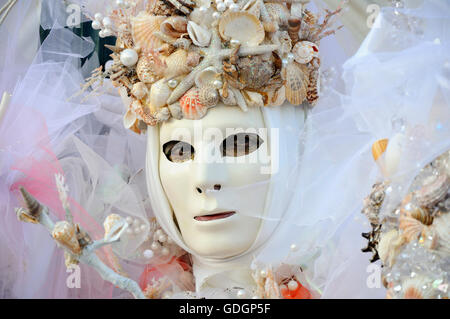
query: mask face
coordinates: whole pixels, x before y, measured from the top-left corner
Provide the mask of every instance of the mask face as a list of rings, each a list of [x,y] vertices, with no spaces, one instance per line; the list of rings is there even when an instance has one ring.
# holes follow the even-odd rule
[[[174,217],[187,246],[200,256],[206,257],[223,258],[234,256],[246,251],[254,243],[261,225],[261,216],[264,211],[270,176],[267,172],[270,166],[269,141],[261,110],[257,108],[250,108],[247,113],[236,107],[219,105],[209,110],[201,120],[171,120],[162,124],[160,128],[160,145],[159,172],[163,188],[174,212]]]

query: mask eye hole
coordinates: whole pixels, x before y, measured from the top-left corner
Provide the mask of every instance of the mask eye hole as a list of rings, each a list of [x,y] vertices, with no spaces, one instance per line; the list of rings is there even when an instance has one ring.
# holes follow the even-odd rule
[[[240,133],[234,134],[229,136],[222,141],[221,148],[222,156],[237,157],[247,155],[253,152],[259,148],[264,142],[257,134],[251,133]]]
[[[164,154],[169,161],[176,163],[181,163],[190,160],[194,160],[194,148],[191,144],[181,141],[177,141],[173,140],[166,143],[162,146]]]

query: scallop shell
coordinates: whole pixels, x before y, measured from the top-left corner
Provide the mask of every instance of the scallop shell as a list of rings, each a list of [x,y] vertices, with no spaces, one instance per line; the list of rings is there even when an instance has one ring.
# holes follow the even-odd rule
[[[211,85],[203,85],[199,90],[199,99],[200,103],[206,107],[212,107],[216,105],[219,101],[219,95],[216,88]]]
[[[437,176],[434,175],[429,177],[429,179],[425,181],[425,186],[415,192],[415,198],[419,205],[426,207],[434,206],[434,205],[443,200],[446,196],[450,186],[450,178],[445,174],[440,174]]]
[[[107,240],[116,240],[125,229],[128,225],[124,218],[116,214],[111,214],[106,217],[104,222],[103,224],[105,232],[104,235],[104,239]]]
[[[199,92],[199,88],[191,88],[181,97],[179,101],[182,113],[184,118],[193,120],[200,119],[205,115],[207,111],[207,107],[206,107],[200,103]]]
[[[52,232],[52,237],[61,245],[70,250],[73,254],[78,254],[82,251],[76,235],[76,228],[73,224],[66,221],[58,221],[55,225]]]
[[[402,283],[403,289],[403,299],[426,299],[433,298],[435,294],[431,286],[432,280],[424,276],[420,275],[415,275],[417,276],[413,278],[409,278]]]
[[[280,3],[266,3],[265,5],[269,15],[272,20],[278,23],[279,26],[287,26],[289,17],[290,17],[290,13],[286,6]]]
[[[160,27],[166,18],[165,16],[159,16],[151,15],[143,11],[141,11],[136,17],[132,18],[131,22],[132,28],[132,33],[133,39],[135,44],[146,51],[150,51],[158,48],[164,43],[152,34],[155,32],[160,31]]]
[[[172,91],[171,90],[167,84],[167,82],[165,79],[161,79],[152,85],[150,90],[149,99],[149,105],[151,113],[152,114],[156,113],[159,109],[165,105],[166,105],[168,99]]]
[[[170,79],[190,72],[192,68],[188,66],[187,62],[188,52],[182,49],[179,49],[171,54],[165,59],[166,69],[164,75],[167,79]]]
[[[310,62],[314,57],[318,57],[318,53],[319,51],[318,46],[314,43],[307,41],[302,41],[295,44],[295,45],[292,51],[293,52],[295,61],[302,64],[306,64]]]
[[[145,97],[148,93],[148,89],[146,85],[142,82],[139,82],[134,84],[132,89],[131,92],[137,99],[141,99]]]
[[[450,254],[450,214],[446,213],[439,217],[435,218],[434,222],[431,228],[433,228],[435,234],[437,238],[439,247],[436,249],[438,250],[447,254],[447,255]]]
[[[221,101],[226,105],[234,106],[237,105],[237,102],[233,92],[230,90],[228,90],[228,94],[225,98],[223,95],[223,89],[219,89],[219,93],[221,98]]]
[[[189,21],[187,27],[187,31],[189,35],[190,38],[194,44],[201,47],[205,47],[208,46],[211,40],[211,32],[208,30],[192,21]]]
[[[232,39],[240,41],[241,44],[249,46],[257,46],[264,40],[265,36],[264,27],[258,18],[253,14],[243,11],[234,12],[228,11],[219,19],[219,33],[224,40],[230,40]]]
[[[308,80],[308,70],[305,65],[300,65],[294,62],[292,62],[282,69],[282,76],[286,82],[285,84],[286,90],[286,98],[291,104],[296,105],[300,105],[305,99],[307,94]]]
[[[160,26],[160,31],[164,34],[170,37],[174,38],[178,38],[180,37],[187,32],[187,20],[185,17],[177,16],[171,16],[163,21]]]
[[[424,213],[421,208],[416,206],[411,203],[402,206],[400,210],[401,214],[399,218],[399,229],[402,230],[402,236],[409,242],[418,239],[418,238],[426,226],[423,223],[413,216],[422,216]]]
[[[243,90],[245,91],[241,91],[248,106],[251,107],[259,107],[264,106],[263,96],[259,93],[251,91],[249,91]]]
[[[211,66],[206,68],[197,74],[195,78],[195,82],[196,86],[200,88],[203,86],[208,85],[212,85],[214,81],[218,79],[218,77],[219,73],[217,72],[216,68]]]

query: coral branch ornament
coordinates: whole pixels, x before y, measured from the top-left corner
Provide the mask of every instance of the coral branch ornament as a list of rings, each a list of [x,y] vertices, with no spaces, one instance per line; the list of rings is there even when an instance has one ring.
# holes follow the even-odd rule
[[[64,251],[66,265],[68,268],[72,264],[84,263],[95,269],[100,275],[104,279],[112,283],[116,286],[129,291],[135,298],[144,299],[145,296],[137,283],[132,280],[117,273],[102,262],[96,254],[96,250],[104,246],[119,241],[121,236],[128,226],[127,222],[119,216],[114,214],[107,217],[104,224],[105,230],[104,238],[97,240],[92,240],[88,234],[77,224],[73,223],[70,209],[67,203],[67,196],[64,184],[64,180],[61,176],[57,176],[57,182],[61,200],[66,211],[66,220],[60,221],[54,223],[49,215],[49,209],[40,203],[27,191],[23,188],[20,189],[26,208],[17,208],[16,211],[17,216],[20,221],[43,225],[51,234],[53,238]]]
[[[93,18],[93,27],[101,30],[101,36],[112,35],[117,37],[116,46],[108,46],[112,51],[113,65],[105,71],[96,69],[84,88],[90,87],[95,79],[101,82],[108,76],[126,101],[124,125],[138,133],[144,131],[147,125],[154,125],[172,118],[201,119],[209,109],[221,102],[227,105],[238,105],[244,112],[250,107],[279,106],[286,100],[293,105],[316,105],[319,94],[319,43],[322,38],[333,33],[338,29],[330,29],[332,17],[340,13],[341,9],[331,12],[327,10],[322,22],[311,12],[304,7],[308,0],[271,1],[267,0],[208,1],[200,0],[156,0],[143,1],[131,0],[122,2],[106,17],[96,13]]]

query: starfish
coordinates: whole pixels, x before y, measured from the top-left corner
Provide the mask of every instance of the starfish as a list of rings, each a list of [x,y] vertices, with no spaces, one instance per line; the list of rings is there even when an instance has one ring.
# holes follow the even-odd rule
[[[230,56],[234,49],[223,49],[221,46],[221,40],[215,27],[213,27],[211,41],[209,46],[199,51],[204,57],[200,64],[193,69],[179,84],[172,92],[167,102],[169,104],[176,102],[185,92],[192,88],[195,82],[195,76],[208,67],[213,66],[218,70],[222,70],[222,61]],[[241,46],[237,54],[240,56],[255,55],[259,55],[272,52],[278,49],[278,45],[260,45],[258,46]]]

